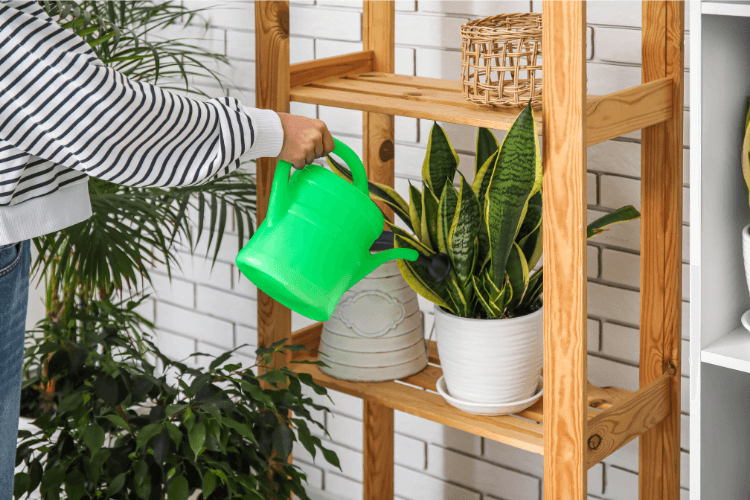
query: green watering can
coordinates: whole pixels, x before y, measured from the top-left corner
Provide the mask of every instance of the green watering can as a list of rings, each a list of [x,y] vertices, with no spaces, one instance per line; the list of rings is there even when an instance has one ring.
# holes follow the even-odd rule
[[[358,157],[348,146],[335,139],[334,151],[352,170],[353,185],[326,168],[314,164],[308,165],[289,176],[292,165],[280,159],[277,164],[266,217],[248,243],[237,256],[236,262],[241,272],[260,289],[278,302],[304,316],[317,321],[329,320],[343,294],[379,266],[389,260],[404,259],[417,262],[427,267],[430,274],[442,280],[447,276],[449,269],[447,256],[430,259],[422,258],[415,249],[393,248],[372,255],[369,250],[383,230],[384,218],[379,208],[369,197],[368,182],[363,164]]]

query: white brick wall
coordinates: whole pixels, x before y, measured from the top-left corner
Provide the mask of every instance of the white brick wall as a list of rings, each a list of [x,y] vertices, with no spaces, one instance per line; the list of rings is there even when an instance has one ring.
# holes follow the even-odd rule
[[[395,417],[395,488],[397,499],[436,500],[542,499],[542,457],[398,412]],[[163,268],[153,270],[156,299],[143,308],[157,324],[160,347],[178,360],[195,351],[214,353],[246,343],[257,345],[257,289],[239,274],[234,264],[238,236],[229,230],[213,271],[201,258],[180,254],[184,272],[174,271],[171,285]],[[638,388],[639,257],[640,223],[617,226],[589,242],[588,360],[589,378],[593,384]],[[458,80],[460,57],[459,26],[470,19],[506,12],[541,11],[541,1],[475,2],[397,1],[396,28],[396,69],[398,73]],[[593,94],[618,90],[640,82],[641,3],[590,1],[588,5],[589,92]],[[203,15],[212,22],[209,31],[197,26],[185,31],[170,29],[166,36],[197,37],[207,49],[227,55],[231,64],[217,69],[226,74],[223,89],[210,80],[200,79],[200,86],[210,95],[232,95],[254,106],[255,51],[253,3],[232,1],[208,8]],[[345,499],[362,498],[362,401],[333,391],[332,413],[320,416],[332,438],[326,444],[338,453],[344,472],[332,468],[319,456],[314,462],[303,447],[294,447],[295,462],[307,473],[310,486]],[[292,63],[361,50],[362,1],[334,0],[293,1],[290,10]],[[640,176],[640,132],[590,147],[587,201],[590,219],[622,204],[639,204]],[[589,499],[637,499],[638,444],[635,440],[589,471]],[[396,189],[408,200],[408,180],[419,180],[431,121],[396,117]],[[361,113],[292,102],[292,113],[324,119],[331,131],[361,153]],[[476,129],[441,123],[461,156],[460,170],[470,182],[473,178],[473,153]],[[683,377],[682,487],[687,488],[688,379]],[[688,255],[688,110],[686,97],[684,156],[685,167],[684,262]],[[683,302],[683,375],[687,374],[688,306]],[[432,325],[432,304],[420,299],[429,332]],[[298,329],[311,321],[294,314],[293,327]],[[236,359],[249,360],[253,347],[242,350]],[[184,1],[191,7],[209,7],[208,2]],[[206,253],[206,238],[198,247],[198,256]],[[33,300],[38,301],[39,291],[33,291]]]

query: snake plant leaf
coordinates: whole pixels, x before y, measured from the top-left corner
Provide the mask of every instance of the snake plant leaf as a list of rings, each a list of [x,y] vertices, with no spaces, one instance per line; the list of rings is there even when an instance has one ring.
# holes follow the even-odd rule
[[[640,217],[640,213],[631,205],[628,205],[603,216],[587,226],[587,239],[608,230],[604,228],[616,223],[626,222]]]
[[[526,258],[530,269],[533,269],[539,261],[543,252],[542,226],[540,225],[536,230],[525,238],[522,244],[518,244],[520,245]]]
[[[529,198],[527,210],[518,234],[515,241],[523,248],[526,239],[536,231],[542,225],[542,192],[538,191]]]
[[[422,193],[409,182],[409,191],[410,195],[409,212],[412,229],[417,239],[421,240],[421,231],[422,209]]]
[[[472,188],[477,196],[481,207],[484,207],[484,201],[489,182],[496,167],[498,155],[497,151],[490,156],[490,157],[486,159],[484,163],[477,172],[474,180],[472,184]]]
[[[466,296],[464,287],[459,282],[455,273],[451,271],[448,277],[445,281],[447,290],[455,306],[455,313],[457,316],[466,317],[470,311],[470,298]]]
[[[507,308],[512,310],[520,303],[529,283],[529,269],[528,264],[521,248],[514,242],[513,247],[510,253],[507,265],[507,273],[512,291],[512,299],[506,305]]]
[[[422,215],[420,233],[420,241],[433,250],[438,249],[437,240],[437,227],[439,200],[429,186],[423,182],[424,189],[422,195]]]
[[[391,208],[398,217],[413,231],[413,227],[409,212],[409,206],[403,198],[392,188],[388,186],[370,181],[368,180],[369,196],[372,200],[381,201]],[[352,183],[353,179],[351,171],[345,166],[342,165],[328,155],[327,161],[332,171],[348,182]]]
[[[473,268],[475,243],[481,228],[480,219],[480,207],[474,191],[464,177],[459,171],[461,184],[459,190],[458,201],[449,231],[447,249],[457,276],[463,286],[468,280]]]
[[[397,235],[409,241],[413,247],[417,249],[422,255],[431,256],[436,253],[431,249],[427,247],[408,233],[399,227],[389,221],[386,220],[385,223],[394,234],[394,238]]]
[[[750,97],[748,97],[748,109],[745,121],[745,130],[743,143],[741,157],[742,171],[744,179],[750,192]]]
[[[495,136],[492,131],[486,128],[479,128],[477,134],[475,163],[475,174],[479,172],[481,168],[491,156],[492,156],[499,150],[500,146]]]
[[[502,316],[502,311],[497,309],[490,299],[480,280],[476,275],[472,275],[471,280],[474,287],[475,295],[477,301],[483,308],[489,319],[494,319]]]
[[[501,283],[504,278],[506,266],[512,247],[526,213],[529,199],[541,185],[541,169],[537,168],[540,164],[534,144],[538,141],[535,122],[531,106],[527,106],[519,115],[504,139],[493,175],[487,190],[484,209],[485,220],[489,233],[493,278],[496,284]]]
[[[442,194],[442,190],[447,179],[452,183],[459,161],[459,157],[442,128],[435,122],[430,132],[427,149],[427,153],[424,160],[422,172],[423,181],[431,188],[434,195],[439,199]]]
[[[541,268],[533,273],[530,278],[526,293],[523,298],[519,306],[516,310],[520,312],[524,313],[534,305],[541,294],[543,289],[543,268]]]
[[[443,307],[453,314],[456,314],[456,308],[455,304],[449,305],[444,298],[449,296],[445,282],[435,282],[429,275],[426,269],[420,265],[404,259],[397,259],[397,264],[402,275],[411,288],[424,298]],[[420,251],[420,248],[415,245],[408,239],[394,233],[394,248],[411,248]]]
[[[447,253],[453,258],[448,249],[449,232],[458,205],[459,195],[454,186],[451,182],[447,181],[439,202],[438,210],[437,229],[437,236],[438,250],[442,253]]]

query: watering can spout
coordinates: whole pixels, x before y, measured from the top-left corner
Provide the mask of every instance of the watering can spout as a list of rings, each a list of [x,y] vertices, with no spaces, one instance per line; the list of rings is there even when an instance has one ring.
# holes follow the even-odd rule
[[[366,276],[373,272],[376,268],[388,261],[396,259],[402,259],[411,261],[415,261],[419,256],[418,252],[414,249],[402,248],[395,248],[373,254],[368,254],[361,267],[353,277],[348,287],[350,288],[355,285]]]

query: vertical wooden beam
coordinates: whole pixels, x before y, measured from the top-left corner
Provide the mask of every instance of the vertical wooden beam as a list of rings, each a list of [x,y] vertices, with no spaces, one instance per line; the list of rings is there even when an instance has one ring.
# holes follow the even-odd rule
[[[639,448],[640,500],[674,500],[679,498],[680,469],[681,349],[682,188],[684,33],[684,1],[659,0],[643,2],[642,43],[642,82],[648,82],[663,77],[673,78],[672,117],[664,123],[644,129],[642,135],[642,187],[641,248],[640,384],[644,386],[667,372],[671,377],[670,401],[671,413],[662,422],[642,435]]]
[[[365,400],[363,404],[364,496],[364,500],[384,500],[393,499],[394,493],[394,467],[393,463],[394,451],[394,410],[374,401]]]
[[[289,1],[257,1],[255,5],[256,43],[256,107],[289,113],[290,66],[289,51]],[[291,311],[258,289],[258,346],[266,346],[291,335]],[[259,158],[256,163],[257,191],[257,225],[263,221],[267,213],[273,178],[277,162],[277,158]],[[288,355],[275,355],[273,362],[277,366],[286,366],[290,360]]]
[[[392,187],[394,186],[394,116],[387,114],[363,112],[363,159],[369,180]],[[374,50],[373,71],[391,73],[395,72],[395,5],[394,1],[366,0],[363,4],[362,32],[363,42],[363,50]],[[393,211],[382,202],[377,203],[389,219],[393,220]]]
[[[545,0],[543,4],[543,74],[544,82],[543,105],[543,193],[544,215],[543,221],[545,273],[544,286],[544,364],[545,391],[544,414],[544,498],[548,500],[583,500],[587,497],[586,436],[587,339],[586,332],[586,228],[587,224],[586,185],[586,2]]]
[[[289,113],[290,104],[289,1],[255,1],[256,63],[256,107]],[[258,346],[267,346],[284,338],[291,338],[291,311],[258,289],[257,309],[258,339]],[[267,213],[273,179],[277,162],[277,158],[259,158],[256,162],[256,213],[257,225],[263,221]],[[289,353],[275,355],[271,363],[275,366],[287,366],[291,359]],[[265,381],[261,383],[264,388],[269,387]],[[292,462],[291,453],[287,461]]]
[[[394,436],[394,411],[374,401],[365,401],[363,434],[364,444],[364,500],[385,500],[392,499],[394,495]],[[394,116],[387,114],[363,112],[363,160],[369,180],[394,187]],[[363,4],[362,30],[363,50],[374,50],[373,71],[391,73],[395,72],[395,1],[365,0]],[[377,203],[388,219],[394,220],[393,210],[382,203]]]

